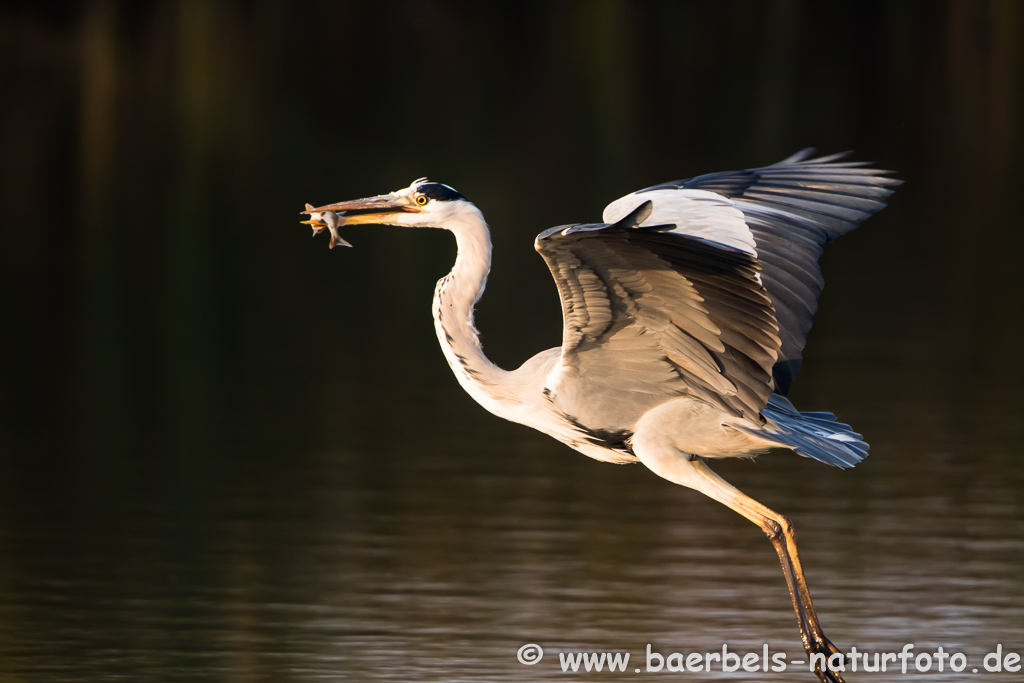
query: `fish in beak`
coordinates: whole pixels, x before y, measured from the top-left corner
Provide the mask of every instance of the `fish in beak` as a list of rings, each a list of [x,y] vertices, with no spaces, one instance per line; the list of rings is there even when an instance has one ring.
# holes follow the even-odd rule
[[[352,245],[341,237],[338,232],[338,228],[342,221],[342,217],[338,215],[335,211],[317,209],[310,204],[306,202],[304,214],[310,215],[310,220],[300,222],[311,226],[315,236],[322,232],[325,227],[329,229],[331,234],[331,239],[329,243],[329,248],[336,246],[342,246],[351,247]]]
[[[405,213],[420,213],[414,202],[403,196],[396,194],[388,194],[378,196],[315,207],[307,203],[302,214],[309,215],[310,219],[300,223],[312,226],[314,237],[326,228],[330,230],[331,238],[328,247],[343,246],[353,246],[341,237],[338,230],[341,226],[363,224],[389,224],[388,218]]]

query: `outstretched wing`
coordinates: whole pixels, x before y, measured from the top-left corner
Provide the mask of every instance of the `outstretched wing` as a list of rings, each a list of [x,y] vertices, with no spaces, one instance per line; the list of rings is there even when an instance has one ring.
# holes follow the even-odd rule
[[[824,281],[817,263],[823,244],[851,230],[885,205],[885,199],[901,181],[884,176],[889,172],[865,167],[864,163],[841,161],[845,153],[810,159],[813,149],[808,149],[773,165],[760,168],[709,174],[653,186],[617,200],[605,208],[604,221],[616,222],[644,201],[654,201],[654,210],[645,223],[676,223],[675,232],[704,237],[750,251],[760,264],[763,284],[774,307],[780,330],[781,348],[774,372],[778,392],[785,394],[799,368],[801,356]]]
[[[771,369],[776,361],[780,343],[772,305],[762,285],[757,262],[748,250],[673,231],[675,224],[651,225],[651,202],[644,202],[615,223],[556,227],[539,235],[535,244],[554,276],[562,301],[564,329],[560,363],[548,374],[545,394],[568,418],[593,431],[628,432],[643,413],[671,397],[690,396],[721,407],[726,413],[757,421],[773,389]]]

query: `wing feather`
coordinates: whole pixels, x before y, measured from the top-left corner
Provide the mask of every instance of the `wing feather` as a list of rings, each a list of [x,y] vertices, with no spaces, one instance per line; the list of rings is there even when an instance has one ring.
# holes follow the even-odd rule
[[[722,407],[727,413],[757,421],[773,389],[771,371],[779,350],[778,328],[769,298],[761,283],[759,266],[751,253],[704,239],[671,232],[673,225],[637,227],[638,208],[618,222],[555,228],[539,235],[535,245],[551,270],[562,300],[564,329],[561,361],[548,377],[547,393],[553,404],[578,423],[628,431],[643,412],[669,398],[687,395]]]
[[[868,167],[862,162],[844,161],[845,153],[811,159],[814,150],[806,149],[772,166],[736,171],[714,173],[652,186],[611,203],[606,210],[620,215],[648,197],[656,198],[654,214],[682,216],[675,231],[718,241],[731,246],[748,240],[761,267],[761,280],[773,304],[781,341],[776,378],[779,392],[785,393],[800,361],[824,281],[817,263],[823,244],[851,230],[883,207],[887,198],[901,181],[885,176],[889,172]],[[729,212],[737,211],[748,233],[746,237]]]

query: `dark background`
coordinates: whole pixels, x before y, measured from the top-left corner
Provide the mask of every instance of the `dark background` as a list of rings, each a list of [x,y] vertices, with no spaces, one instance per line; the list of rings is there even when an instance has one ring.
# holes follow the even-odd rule
[[[839,473],[802,461],[774,473],[768,463],[754,470],[785,482],[780,498],[799,508],[809,486],[829,500],[929,499],[949,516],[973,496],[1006,501],[1015,549],[999,566],[1020,560],[1021,325],[1021,211],[1024,6],[1016,2],[443,2],[7,2],[0,11],[0,585],[21,586],[0,613],[0,630],[28,633],[26,649],[0,649],[8,671],[32,671],[32,643],[47,639],[53,622],[31,624],[54,594],[62,594],[86,625],[101,605],[173,575],[184,588],[245,585],[250,570],[271,586],[296,579],[282,543],[299,529],[360,529],[408,505],[448,512],[438,522],[509,515],[489,505],[503,494],[514,505],[518,489],[500,483],[524,470],[559,488],[529,492],[538,499],[573,497],[628,508],[632,499],[689,497],[638,470],[598,465],[517,426],[500,424],[460,392],[435,345],[429,307],[432,286],[454,260],[453,239],[435,231],[355,227],[344,234],[357,248],[331,251],[297,222],[303,203],[321,204],[394,190],[423,175],[456,187],[483,210],[492,227],[495,269],[477,317],[487,352],[507,368],[561,339],[558,297],[531,239],[549,225],[596,220],[606,203],[639,187],[707,172],[768,164],[807,146],[875,162],[906,181],[883,212],[825,253],[826,290],[792,399],[803,409],[832,408],[873,443],[872,457],[854,472]],[[222,554],[241,534],[253,544],[231,572]],[[164,660],[143,646],[127,669]],[[473,544],[464,557],[484,559],[493,551]],[[771,584],[786,608],[781,576]],[[169,614],[159,602],[141,614]],[[134,616],[113,624],[131,631]],[[451,463],[441,476],[430,462]]]

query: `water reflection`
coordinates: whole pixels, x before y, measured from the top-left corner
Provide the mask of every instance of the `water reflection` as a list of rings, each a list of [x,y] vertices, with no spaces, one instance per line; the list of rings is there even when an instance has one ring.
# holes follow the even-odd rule
[[[87,519],[39,517],[37,495],[64,491],[20,491],[21,525],[3,527],[2,660],[5,674],[48,678],[124,675],[168,680],[240,678],[306,680],[344,675],[356,680],[546,680],[558,678],[556,651],[625,649],[638,658],[648,642],[663,652],[716,650],[726,641],[732,650],[800,653],[795,625],[775,554],[757,529],[722,507],[656,479],[641,468],[596,464],[516,427],[463,411],[454,393],[442,390],[406,407],[406,426],[417,445],[382,452],[333,450],[266,461],[228,455],[211,473],[201,512],[181,514],[182,501],[152,500],[130,508],[96,499]],[[911,641],[921,650],[941,645],[979,658],[1000,642],[1009,650],[1024,642],[1024,545],[1020,471],[980,474],[970,455],[995,452],[1008,445],[996,438],[963,444],[916,439],[906,444],[892,424],[863,468],[842,474],[785,454],[721,468],[735,484],[794,516],[822,622],[840,646],[890,652]],[[525,642],[541,643],[550,655],[530,670],[515,661],[516,649]],[[1012,416],[988,414],[992,424],[1006,424]],[[898,674],[876,674],[872,680],[897,680]],[[928,467],[907,453],[926,453]],[[117,487],[89,482],[110,495]]]

